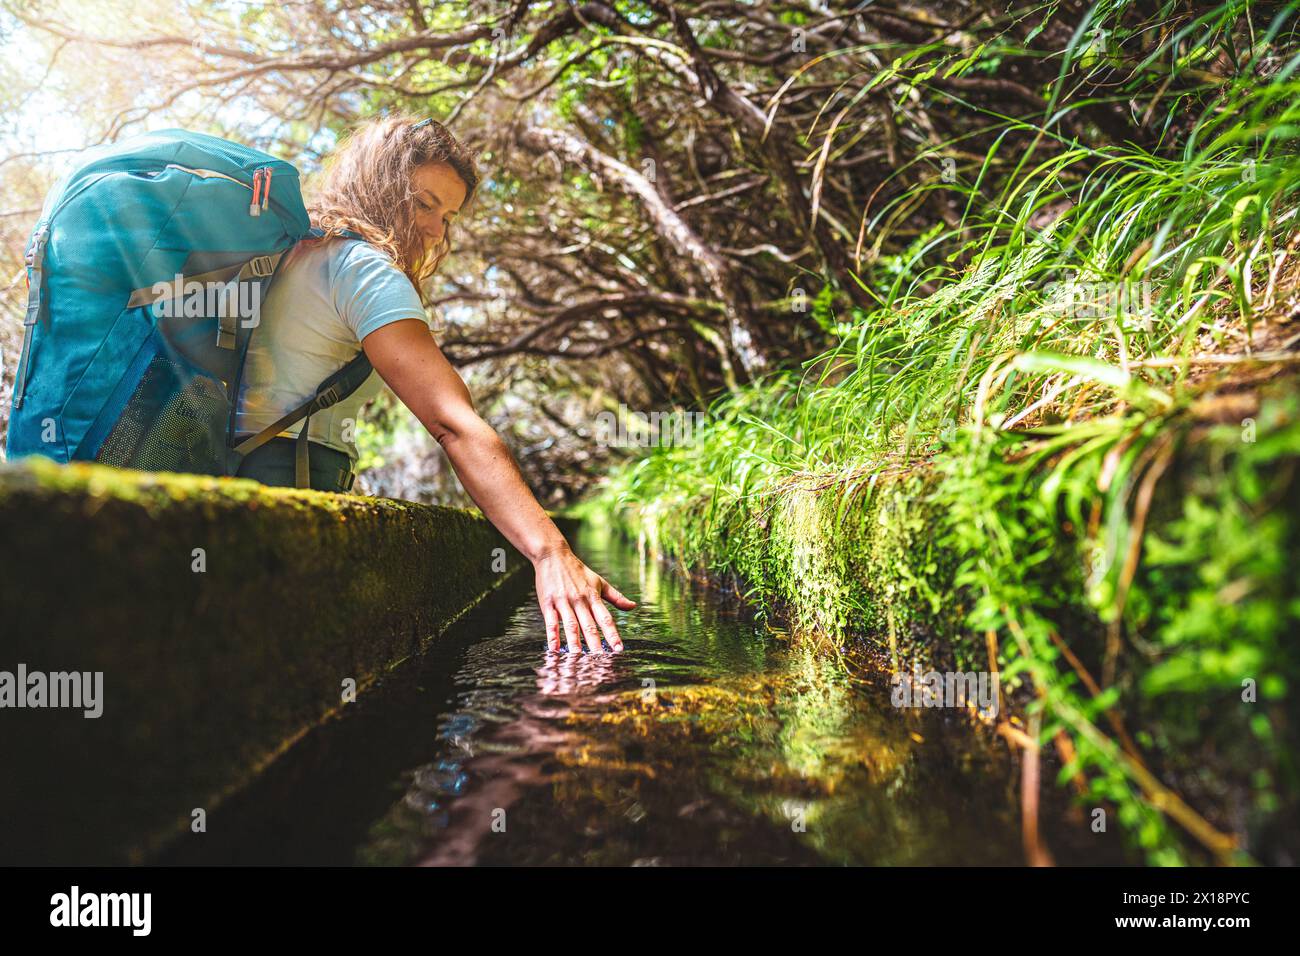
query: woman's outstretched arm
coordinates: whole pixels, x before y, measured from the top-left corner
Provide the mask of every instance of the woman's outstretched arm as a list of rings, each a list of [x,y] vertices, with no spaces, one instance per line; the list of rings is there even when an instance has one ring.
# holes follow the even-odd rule
[[[622,650],[622,641],[604,599],[625,611],[637,606],[574,555],[565,538],[532,494],[502,439],[474,410],[468,388],[437,346],[424,320],[410,319],[390,323],[365,336],[362,345],[377,372],[445,450],[462,484],[485,515],[535,567],[538,600],[545,620],[548,646],[557,651],[561,622],[570,651],[581,650],[579,634],[585,636],[589,651],[600,651],[602,631],[612,650]]]

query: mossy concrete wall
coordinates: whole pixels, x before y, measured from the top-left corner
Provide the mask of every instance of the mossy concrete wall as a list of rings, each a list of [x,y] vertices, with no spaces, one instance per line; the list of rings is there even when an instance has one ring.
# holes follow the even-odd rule
[[[34,458],[0,467],[0,672],[102,672],[102,717],[88,718],[78,709],[0,707],[0,862],[91,863],[144,860],[170,837],[191,828],[197,809],[209,811],[309,729],[346,708],[350,681],[361,696],[391,667],[413,654],[527,563],[478,513],[374,498],[265,487],[249,480],[149,474]]]

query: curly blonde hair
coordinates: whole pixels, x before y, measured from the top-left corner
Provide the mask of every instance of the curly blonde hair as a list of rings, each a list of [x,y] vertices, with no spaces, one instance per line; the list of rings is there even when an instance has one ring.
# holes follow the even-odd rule
[[[427,305],[427,280],[434,275],[452,248],[449,223],[440,241],[428,249],[416,224],[412,175],[418,167],[431,163],[446,163],[461,177],[467,189],[464,206],[468,206],[479,184],[474,152],[461,144],[444,125],[431,120],[416,128],[422,118],[404,112],[369,121],[346,135],[326,163],[307,206],[312,224],[324,230],[326,240],[350,229],[387,254],[409,279]]]

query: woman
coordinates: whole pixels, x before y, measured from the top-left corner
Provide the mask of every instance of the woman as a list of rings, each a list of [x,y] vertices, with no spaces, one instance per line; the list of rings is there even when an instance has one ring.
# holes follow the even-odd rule
[[[425,286],[450,250],[450,227],[479,185],[472,156],[446,128],[430,119],[414,122],[410,116],[391,116],[365,124],[344,141],[330,161],[309,212],[314,225],[326,231],[324,240],[300,242],[281,262],[249,347],[236,421],[237,438],[259,432],[313,394],[318,384],[364,349],[375,371],[360,390],[310,419],[312,486],[335,491],[347,487],[357,453],[350,434],[360,408],[386,383],[443,447],[463,485],[486,516],[535,567],[536,587],[550,649],[559,650],[561,623],[570,652],[581,650],[580,634],[591,652],[600,651],[602,633],[611,650],[622,651],[622,641],[604,599],[625,611],[637,606],[575,556],[567,542],[529,490],[503,441],[474,410],[466,385],[441,352],[432,335]],[[249,455],[238,474],[271,484],[293,485],[293,443],[299,424]],[[347,230],[364,237],[365,242],[344,237]]]

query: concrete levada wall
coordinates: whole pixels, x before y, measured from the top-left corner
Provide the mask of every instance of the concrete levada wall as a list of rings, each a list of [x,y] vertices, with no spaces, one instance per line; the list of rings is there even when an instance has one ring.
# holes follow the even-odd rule
[[[380,499],[265,487],[248,480],[143,473],[30,458],[0,468],[0,863],[109,863],[142,861],[249,780],[298,738],[365,692],[384,673],[425,645],[527,563],[483,517],[468,511]]]

